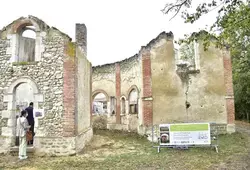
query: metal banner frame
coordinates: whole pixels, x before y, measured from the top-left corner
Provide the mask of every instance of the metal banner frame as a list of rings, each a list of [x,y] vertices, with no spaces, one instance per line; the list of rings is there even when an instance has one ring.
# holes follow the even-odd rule
[[[218,153],[218,145],[219,147],[218,138],[218,132],[217,128],[213,129],[210,129],[210,136],[211,142],[210,144],[192,145],[171,145],[161,144],[160,139],[161,141],[161,137],[158,135],[160,134],[159,125],[153,125],[152,128],[152,136],[153,148],[157,148],[158,153],[159,153],[161,148],[169,148],[182,149],[186,149],[194,147],[198,148],[199,147],[211,147],[215,149],[216,153]],[[217,123],[209,123],[211,128],[211,125],[215,125]],[[157,140],[158,145],[156,147],[155,144],[157,142],[153,142],[156,141]],[[155,139],[155,135],[157,138],[156,140]],[[168,138],[167,135],[166,138]]]

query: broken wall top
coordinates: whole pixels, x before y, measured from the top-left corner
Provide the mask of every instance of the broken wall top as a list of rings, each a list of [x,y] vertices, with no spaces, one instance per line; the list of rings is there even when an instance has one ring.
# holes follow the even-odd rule
[[[0,30],[0,39],[7,39],[7,36],[10,34],[14,34],[19,33],[22,28],[29,26],[33,26],[32,30],[36,32],[47,32],[51,29],[58,31],[60,34],[71,41],[72,39],[66,34],[58,30],[57,28],[53,27],[50,28],[45,22],[38,18],[34,16],[29,15],[28,17],[21,17],[14,21],[8,25],[4,27]]]
[[[112,63],[108,63],[103,65],[100,65],[92,67],[93,68],[93,72],[97,71],[98,72],[103,72],[100,70],[114,69],[115,64],[120,64],[121,66],[126,65],[135,61],[135,60],[139,61],[141,54],[145,51],[150,51],[152,47],[153,47],[159,42],[163,39],[169,40],[172,41],[174,37],[173,33],[172,32],[166,33],[167,32],[162,32],[155,38],[149,42],[146,46],[142,46],[138,53],[131,57],[127,58],[123,60]]]

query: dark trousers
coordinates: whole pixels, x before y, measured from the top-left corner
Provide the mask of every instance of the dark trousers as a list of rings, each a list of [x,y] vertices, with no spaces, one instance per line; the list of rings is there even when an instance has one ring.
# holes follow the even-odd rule
[[[32,133],[32,140],[27,143],[33,145],[33,139],[35,134],[34,131],[34,126],[35,122],[34,121],[30,123],[30,127],[31,125],[30,130]]]

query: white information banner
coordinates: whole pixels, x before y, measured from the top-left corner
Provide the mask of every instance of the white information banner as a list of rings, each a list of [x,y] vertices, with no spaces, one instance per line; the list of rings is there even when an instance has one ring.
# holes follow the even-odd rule
[[[160,135],[160,144],[163,145],[210,145],[211,143],[210,130],[210,124],[208,123],[182,123],[180,124],[161,124],[159,125]]]

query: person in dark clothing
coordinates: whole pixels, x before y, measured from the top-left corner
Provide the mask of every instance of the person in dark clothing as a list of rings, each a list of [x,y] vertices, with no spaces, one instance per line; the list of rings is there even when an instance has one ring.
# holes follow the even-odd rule
[[[33,113],[33,102],[30,102],[29,107],[28,107],[25,109],[28,113],[27,119],[29,124],[31,127],[30,126],[30,130],[32,133],[32,138],[33,138],[35,133],[34,132],[34,122],[35,124]],[[29,144],[33,145],[33,139],[32,139]]]

